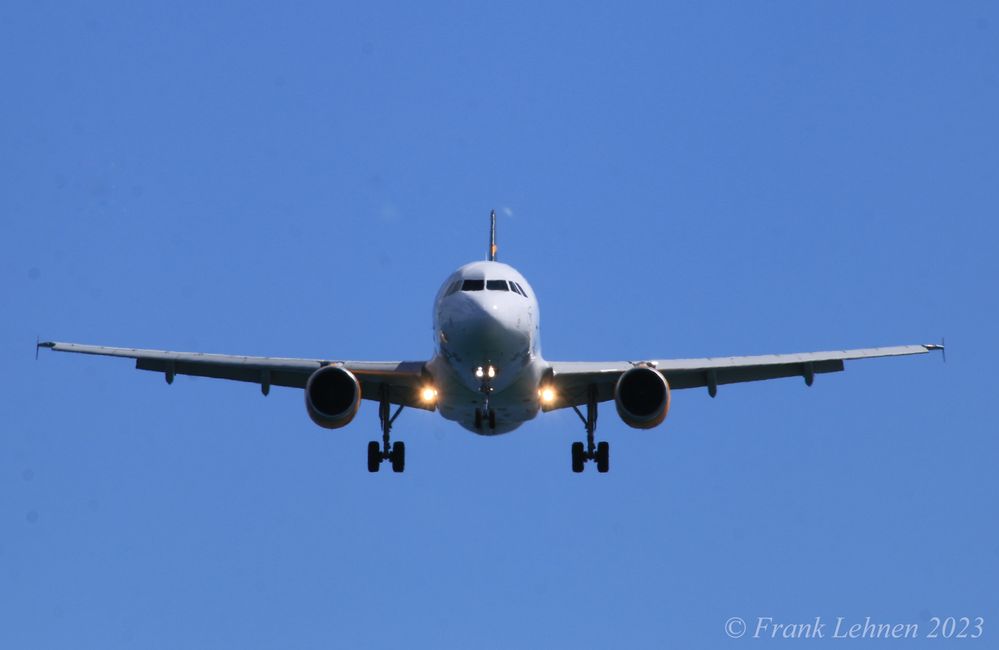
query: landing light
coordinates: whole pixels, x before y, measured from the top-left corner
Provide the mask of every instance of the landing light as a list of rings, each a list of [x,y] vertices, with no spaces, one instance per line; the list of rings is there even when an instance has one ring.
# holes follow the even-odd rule
[[[475,371],[475,375],[477,378],[481,378],[484,376],[484,372],[482,367],[477,367]]]
[[[539,393],[542,402],[546,404],[550,404],[555,401],[556,395],[554,390],[549,387],[545,387],[540,390]]]
[[[436,401],[437,395],[437,391],[432,387],[428,386],[421,389],[421,398],[423,402],[428,403],[432,403]]]
[[[493,366],[489,366],[488,369],[488,377],[490,378],[494,378],[496,374],[496,370]]]

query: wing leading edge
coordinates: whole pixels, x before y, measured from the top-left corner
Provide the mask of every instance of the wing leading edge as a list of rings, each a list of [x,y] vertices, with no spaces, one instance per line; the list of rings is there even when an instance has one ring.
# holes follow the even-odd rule
[[[242,356],[112,347],[48,341],[37,343],[38,347],[58,351],[135,359],[135,368],[163,373],[170,384],[176,375],[184,375],[225,379],[259,384],[263,393],[268,394],[270,386],[304,388],[309,377],[315,370],[328,365],[337,365],[351,371],[361,384],[362,397],[378,400],[383,386],[388,387],[388,395],[390,403],[419,408],[428,408],[419,398],[419,391],[424,381],[424,361],[381,362]]]
[[[666,378],[672,389],[707,387],[712,396],[716,395],[718,385],[799,376],[810,386],[815,374],[844,371],[844,361],[859,359],[924,354],[933,350],[944,350],[942,345],[926,344],[833,351],[749,356],[602,362],[551,362],[551,382],[558,398],[550,408],[560,408],[585,404],[589,385],[596,385],[598,402],[613,399],[614,386],[621,374],[636,366],[647,365],[658,369]]]

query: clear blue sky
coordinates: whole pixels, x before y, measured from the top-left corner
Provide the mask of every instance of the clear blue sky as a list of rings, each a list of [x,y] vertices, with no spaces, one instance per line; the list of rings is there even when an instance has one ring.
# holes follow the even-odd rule
[[[789,643],[727,639],[722,625],[731,616],[794,622],[841,616],[926,625],[931,616],[984,616],[989,647],[999,636],[999,438],[995,414],[999,185],[999,10],[994,3],[768,2],[609,4],[250,3],[17,2],[0,10],[0,648],[708,648]],[[377,436],[377,410],[368,402],[349,428],[329,432],[310,424],[298,391],[183,377],[172,385],[123,361],[33,353],[34,336],[91,343],[247,354],[368,359],[421,359],[431,352],[430,307],[437,286],[454,267],[484,255],[488,210],[500,212],[500,257],[530,278],[541,302],[545,356],[561,360],[745,354],[949,341],[948,363],[935,356],[854,363],[807,389],[799,379],[676,393],[667,423],[651,431],[630,430],[605,406],[598,434],[612,443],[612,473],[572,475],[568,448],[583,432],[573,413],[547,414],[506,437],[480,439],[429,413],[403,413],[395,433],[409,445],[406,474],[365,472],[365,444]]]

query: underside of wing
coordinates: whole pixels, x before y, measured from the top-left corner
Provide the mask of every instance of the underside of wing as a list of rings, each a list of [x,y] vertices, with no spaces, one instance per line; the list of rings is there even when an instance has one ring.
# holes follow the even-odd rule
[[[424,382],[424,361],[383,362],[243,356],[113,347],[57,342],[41,342],[38,347],[58,351],[134,359],[136,369],[162,372],[169,384],[178,375],[218,378],[259,384],[266,395],[271,386],[304,388],[310,376],[319,368],[332,365],[343,367],[355,375],[360,383],[363,398],[378,400],[386,389],[390,403],[420,408],[429,408],[419,397],[419,391]]]
[[[591,386],[596,387],[597,401],[613,400],[614,385],[623,373],[634,367],[647,366],[657,369],[667,380],[672,389],[707,387],[711,395],[715,395],[719,385],[789,377],[803,377],[810,386],[816,374],[843,371],[845,361],[861,359],[923,354],[943,347],[939,345],[927,344],[833,351],[750,356],[603,362],[551,362],[551,383],[557,397],[551,408],[558,408],[585,404]]]

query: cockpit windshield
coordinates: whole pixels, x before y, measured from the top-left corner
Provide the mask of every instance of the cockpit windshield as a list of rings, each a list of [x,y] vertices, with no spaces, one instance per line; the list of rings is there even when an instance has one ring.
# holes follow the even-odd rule
[[[464,292],[473,291],[484,291],[482,290],[513,292],[519,294],[524,297],[528,297],[523,288],[517,282],[498,279],[492,279],[488,280],[480,279],[465,279],[463,280],[458,280],[448,287],[444,295],[448,296],[460,290]]]

